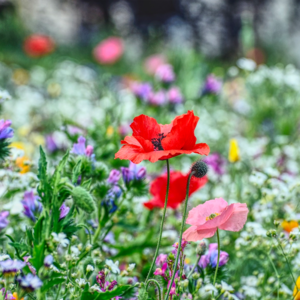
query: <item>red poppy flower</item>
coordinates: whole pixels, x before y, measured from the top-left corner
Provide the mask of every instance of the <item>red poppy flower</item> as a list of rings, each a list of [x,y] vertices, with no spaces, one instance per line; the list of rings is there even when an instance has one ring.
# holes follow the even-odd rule
[[[186,194],[187,183],[189,174],[184,174],[179,171],[170,171],[170,186],[167,207],[170,208],[175,209],[184,201]],[[163,208],[165,200],[167,184],[167,173],[158,177],[152,182],[150,188],[150,192],[153,196],[153,199],[149,201],[144,203],[144,206],[150,209],[157,207]],[[190,184],[189,195],[190,195],[205,185],[208,181],[207,176],[200,178],[192,177]]]
[[[208,145],[205,143],[200,143],[196,144],[196,138],[194,134],[199,118],[194,115],[193,111],[188,111],[187,113],[176,117],[171,124],[161,125],[153,118],[145,115],[141,115],[135,118],[130,126],[133,131],[133,136],[126,136],[124,140],[120,143],[124,145],[116,154],[114,158],[126,159],[130,160],[134,163],[137,164],[144,160],[148,160],[151,162],[168,159],[181,154],[187,154],[196,153],[202,155],[208,155],[210,150]]]
[[[26,38],[26,39],[23,46],[25,52],[28,56],[35,57],[40,57],[46,55],[50,53],[54,50],[55,46],[54,41],[49,37],[45,35],[35,34]]]

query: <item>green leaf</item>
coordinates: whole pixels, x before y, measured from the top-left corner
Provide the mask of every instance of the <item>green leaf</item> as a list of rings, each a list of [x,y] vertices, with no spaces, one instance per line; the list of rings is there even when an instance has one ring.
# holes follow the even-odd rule
[[[16,253],[17,257],[21,260],[23,260],[18,250],[18,248],[15,248]],[[14,244],[15,241],[10,235],[6,234],[6,235]]]
[[[89,180],[84,181],[81,185],[82,187],[88,190],[90,190],[90,189],[92,182],[92,178],[87,179]]]
[[[87,285],[85,288],[83,294],[82,292],[81,300],[109,300],[117,296],[119,296],[132,287],[131,285],[120,285],[112,291],[108,291],[99,293],[97,292],[91,293],[87,290],[89,290],[89,288]]]
[[[29,251],[29,246],[23,243],[13,242],[15,243],[9,243],[9,245],[10,245],[16,249],[16,248],[21,250],[24,251],[29,252],[30,250]]]
[[[45,285],[44,283],[41,289],[41,292],[45,292],[56,285],[58,285],[64,282],[65,282],[65,278],[57,278],[49,280]]]
[[[35,244],[39,244],[42,239],[43,231],[43,226],[44,216],[41,216],[36,223],[34,227],[34,242]]]
[[[35,268],[38,274],[39,269],[42,267],[44,260],[45,240],[40,244],[35,244],[33,250],[33,256],[30,260],[30,261]]]
[[[83,160],[79,159],[76,164],[74,168],[73,167],[72,178],[72,183],[75,184],[77,182],[78,178],[79,177],[81,173],[82,161]]]
[[[51,182],[54,188],[55,189],[58,185],[60,181],[61,177],[61,173],[63,170],[68,160],[69,156],[69,151],[67,151],[65,155],[64,155],[62,159],[56,168],[56,169],[52,178]]]
[[[43,150],[43,149],[40,145],[40,156],[38,164],[38,172],[37,176],[41,182],[46,182],[47,180],[47,161],[45,153]]]
[[[147,300],[148,298],[148,293],[146,289],[146,287],[144,284],[140,287],[138,295],[138,300]]]

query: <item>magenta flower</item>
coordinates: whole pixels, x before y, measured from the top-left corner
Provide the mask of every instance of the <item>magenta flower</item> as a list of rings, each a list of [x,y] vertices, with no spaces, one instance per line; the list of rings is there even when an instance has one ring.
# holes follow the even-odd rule
[[[155,76],[157,79],[165,83],[170,83],[174,81],[175,79],[175,75],[173,70],[173,66],[169,64],[165,64],[160,66],[159,66],[156,71]]]
[[[155,262],[157,266],[162,266],[167,260],[168,255],[166,254],[159,254],[157,257]]]
[[[226,161],[221,155],[217,153],[214,153],[204,158],[203,160],[207,165],[211,167],[214,172],[218,175],[223,175],[225,172],[225,167]]]
[[[243,227],[247,219],[248,211],[247,205],[244,203],[236,203],[229,205],[224,199],[220,198],[215,198],[217,199],[207,201],[203,204],[201,204],[191,210],[190,211],[186,223],[192,225],[191,227],[186,230],[183,234],[183,239],[187,241],[196,241],[211,237],[214,235],[218,228],[223,230],[232,231],[240,231]]]
[[[178,87],[172,86],[167,92],[167,98],[170,103],[174,104],[178,104],[183,102],[183,98],[180,89]]]
[[[89,157],[91,157],[93,153],[93,147],[91,145],[85,146],[86,140],[83,136],[80,136],[78,139],[78,143],[73,144],[73,149],[72,147],[71,153],[73,153],[79,155],[83,155]]]
[[[163,278],[167,279],[166,274],[165,274],[168,267],[168,264],[165,262],[162,267],[163,268],[157,268],[154,273],[154,275],[158,275],[163,277]]]
[[[4,211],[0,212],[0,230],[6,228],[9,223],[8,219],[6,218],[9,216],[9,212],[7,211]]]
[[[5,139],[12,138],[14,133],[13,129],[11,128],[10,127],[12,123],[10,120],[6,120],[2,119],[0,121],[0,139]]]

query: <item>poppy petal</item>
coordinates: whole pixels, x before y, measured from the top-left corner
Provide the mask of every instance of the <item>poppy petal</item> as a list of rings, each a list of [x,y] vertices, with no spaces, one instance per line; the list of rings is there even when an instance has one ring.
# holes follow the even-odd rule
[[[186,241],[197,241],[201,240],[205,238],[209,238],[213,236],[214,236],[215,232],[216,232],[217,228],[215,228],[204,230],[197,230],[197,226],[192,226],[186,230],[183,234],[182,238]]]
[[[139,116],[134,118],[133,123],[129,126],[132,128],[133,132],[133,136],[140,136],[147,140],[152,140],[153,138],[157,138],[160,132],[160,127],[156,120],[153,118],[142,114],[142,115]]]

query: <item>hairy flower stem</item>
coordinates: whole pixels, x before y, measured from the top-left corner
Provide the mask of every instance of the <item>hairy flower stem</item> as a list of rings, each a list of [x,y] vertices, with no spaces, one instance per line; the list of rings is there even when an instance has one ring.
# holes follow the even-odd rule
[[[284,251],[279,239],[277,239],[278,243],[279,246],[286,261],[289,269],[290,275],[291,273],[292,280],[293,280],[298,294],[299,289],[297,283],[293,274],[292,269],[290,265],[289,261]]]
[[[277,279],[278,283],[277,290],[277,300],[279,300],[279,296],[280,284],[280,276],[277,270],[271,257],[269,253],[267,253],[267,255],[275,272]]]
[[[199,255],[195,264],[190,272],[187,277],[188,278],[192,275],[195,269],[199,262],[202,255]]]
[[[159,298],[158,296],[158,300],[161,300],[161,291],[159,283],[154,279],[149,279],[146,285],[146,292],[147,290],[149,285],[152,281],[157,287],[158,293]]]
[[[168,289],[166,294],[165,299],[166,300],[170,297],[169,296],[175,276],[178,265],[178,261],[180,256],[181,248],[182,238],[184,227],[186,216],[187,206],[188,202],[189,192],[190,182],[192,177],[194,173],[192,172],[191,172],[188,178],[187,185],[186,193],[186,197],[184,206],[184,210],[182,220],[180,233],[180,237],[178,246],[177,253],[176,257],[173,271],[171,280],[170,281]]]
[[[217,275],[218,270],[219,266],[220,256],[220,243],[219,230],[217,227],[217,238],[218,248],[218,252],[217,263],[214,277],[213,282],[213,286],[215,286]],[[212,293],[212,294],[214,298],[214,290]]]
[[[170,183],[170,168],[169,159],[166,160],[167,164],[167,185],[165,201],[162,219],[161,218],[161,223],[160,228],[158,241],[154,257],[149,271],[146,279],[146,283],[147,283],[154,267],[156,259],[158,255],[158,252],[160,247],[162,235],[163,226],[166,212],[168,199]]]

